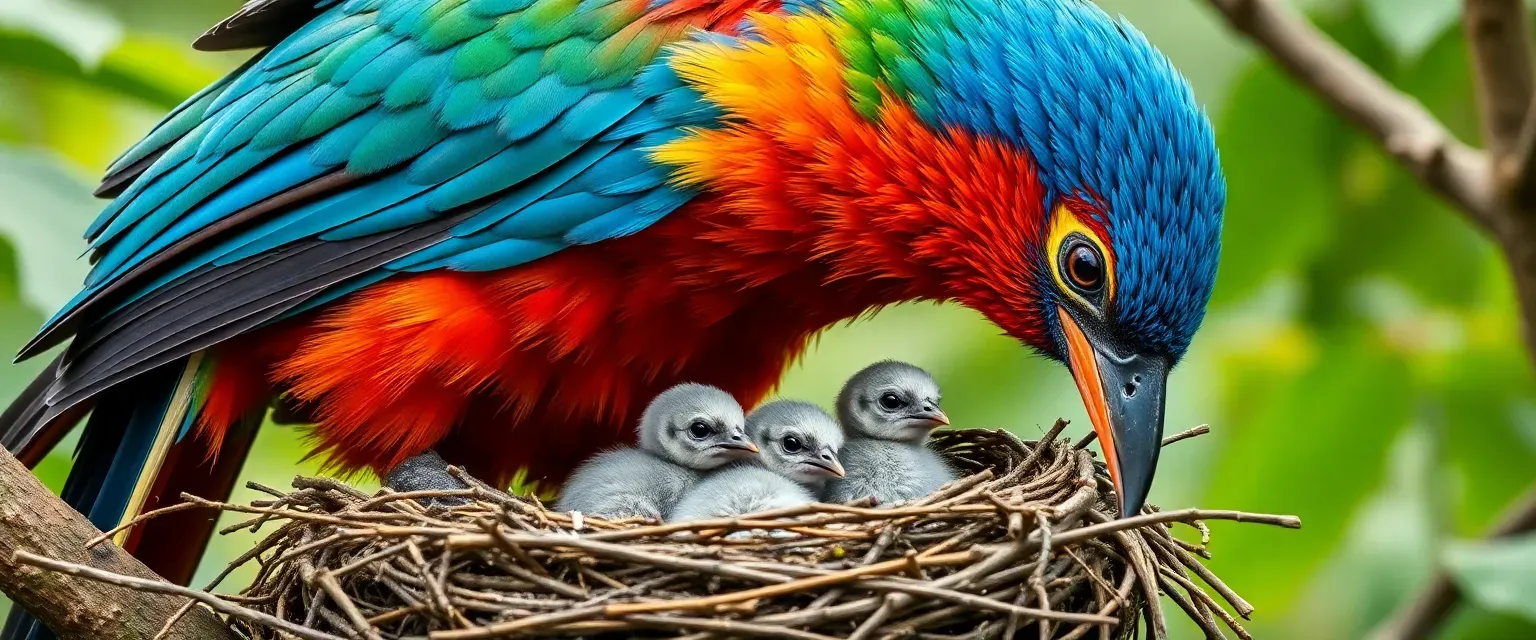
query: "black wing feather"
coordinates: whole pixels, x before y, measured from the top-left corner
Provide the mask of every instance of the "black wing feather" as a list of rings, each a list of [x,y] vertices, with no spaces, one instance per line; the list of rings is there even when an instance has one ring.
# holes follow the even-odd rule
[[[274,253],[215,268],[168,285],[166,298],[143,301],[143,310],[134,309],[136,322],[97,334],[97,327],[85,327],[80,334],[91,347],[68,353],[68,360],[47,395],[48,408],[40,420],[48,421],[113,385],[273,321],[333,287],[368,273],[389,262],[445,239],[453,225],[478,211],[474,208],[415,227],[341,242],[312,240],[296,243]],[[221,282],[215,289],[195,285],[211,279]]]
[[[225,51],[269,47],[278,43],[324,11],[323,7],[335,3],[324,0],[250,0],[237,12],[208,30],[194,42],[193,48],[203,51]]]

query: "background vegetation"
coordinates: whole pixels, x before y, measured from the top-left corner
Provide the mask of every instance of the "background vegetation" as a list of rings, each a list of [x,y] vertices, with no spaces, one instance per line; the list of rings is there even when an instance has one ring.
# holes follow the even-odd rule
[[[1215,433],[1168,450],[1152,500],[1167,507],[1202,506],[1300,514],[1303,531],[1215,525],[1215,568],[1258,607],[1256,637],[1360,638],[1424,581],[1435,563],[1449,563],[1474,597],[1443,634],[1448,638],[1536,638],[1536,538],[1491,545],[1468,542],[1536,480],[1536,381],[1520,344],[1509,278],[1492,246],[1422,190],[1394,163],[1234,37],[1197,0],[1101,0],[1105,9],[1126,14],[1186,72],[1217,126],[1230,192],[1218,288],[1204,329],[1170,384],[1169,431],[1209,422]],[[102,205],[89,196],[95,176],[163,113],[243,58],[192,52],[186,43],[237,6],[238,0],[6,0],[0,3],[0,351],[14,350],[46,316],[74,294],[86,270],[79,234]],[[891,356],[934,370],[946,391],[947,411],[963,426],[1005,426],[1028,437],[1064,415],[1079,436],[1089,425],[1066,370],[1030,354],[970,312],[945,306],[906,306],[827,333],[786,379],[783,394],[828,403],[841,380],[864,363]],[[1303,3],[1314,20],[1382,75],[1418,98],[1463,140],[1476,142],[1475,107],[1456,0],[1334,0]],[[294,473],[313,473],[298,431],[270,426],[262,434],[245,476],[282,487]],[[0,399],[12,397],[45,358],[0,369]],[[72,449],[66,443],[38,470],[50,487],[61,487]],[[204,575],[250,545],[249,538],[217,539]]]

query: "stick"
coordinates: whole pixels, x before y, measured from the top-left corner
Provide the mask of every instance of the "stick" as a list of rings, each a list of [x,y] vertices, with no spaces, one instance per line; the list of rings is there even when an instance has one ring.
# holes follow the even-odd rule
[[[217,611],[240,619],[267,625],[307,640],[346,640],[339,637],[304,627],[273,616],[233,604],[211,594],[161,581],[124,575],[73,563],[58,561],[24,551],[17,551],[12,555],[15,562],[93,581],[131,589],[142,592],[170,595],[193,599]],[[226,629],[222,637],[229,637]]]

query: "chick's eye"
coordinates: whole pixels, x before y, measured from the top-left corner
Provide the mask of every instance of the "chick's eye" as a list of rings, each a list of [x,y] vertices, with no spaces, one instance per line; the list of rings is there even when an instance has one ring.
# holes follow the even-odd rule
[[[801,451],[803,448],[801,441],[795,435],[787,435],[782,438],[782,446],[785,452],[794,453]]]
[[[1098,291],[1102,287],[1105,278],[1103,261],[1097,249],[1086,242],[1079,241],[1067,251],[1065,269],[1067,279],[1073,286],[1084,292],[1091,293]]]
[[[694,421],[688,428],[689,436],[695,439],[703,439],[712,434],[713,430],[705,421]]]
[[[879,397],[879,403],[881,407],[887,410],[895,410],[901,408],[906,404],[904,400],[895,393],[888,392]]]

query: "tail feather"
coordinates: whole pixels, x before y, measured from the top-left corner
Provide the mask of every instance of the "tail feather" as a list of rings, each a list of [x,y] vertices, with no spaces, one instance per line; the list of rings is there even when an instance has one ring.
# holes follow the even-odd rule
[[[176,504],[183,493],[214,500],[224,500],[230,495],[257,434],[265,412],[263,407],[229,427],[214,457],[208,439],[192,437],[182,439],[171,448],[147,501],[140,507],[146,511]],[[184,586],[190,583],[216,527],[219,513],[209,510],[189,510],[158,517],[136,526],[120,545],[165,579]]]
[[[135,496],[142,496],[158,472],[165,453],[180,426],[186,406],[174,407],[178,389],[185,377],[186,360],[158,368],[105,392],[99,397],[81,439],[75,462],[66,483],[64,499],[104,531],[114,528],[132,513]]]
[[[44,422],[43,418],[49,407],[48,400],[49,393],[60,374],[60,369],[65,356],[60,354],[16,397],[0,416],[0,445],[29,467],[34,466],[64,437],[89,407],[89,403],[83,403],[78,411],[49,422]]]
[[[172,445],[185,434],[193,416],[190,409],[202,358],[201,352],[189,357],[163,406],[158,413],[159,417],[153,431],[144,430],[152,439],[144,456],[137,461],[130,493],[117,515],[115,527],[137,516],[141,511],[154,488]],[[126,534],[119,534],[115,541],[120,545],[124,543]],[[148,414],[145,418],[153,420],[154,414]]]
[[[98,529],[109,530],[138,514],[137,510],[148,500],[167,455],[186,420],[199,363],[195,355],[155,369],[100,394],[83,431],[61,498],[88,518]],[[16,443],[23,448],[40,449],[43,439],[37,437],[52,430],[67,431],[68,425],[54,426],[33,423],[28,408],[44,401],[29,397],[20,399],[12,408],[23,405],[12,420],[1,422],[6,436],[17,433]],[[54,635],[18,608],[7,623],[2,637],[6,639],[50,640]],[[40,384],[35,381],[29,391]]]

